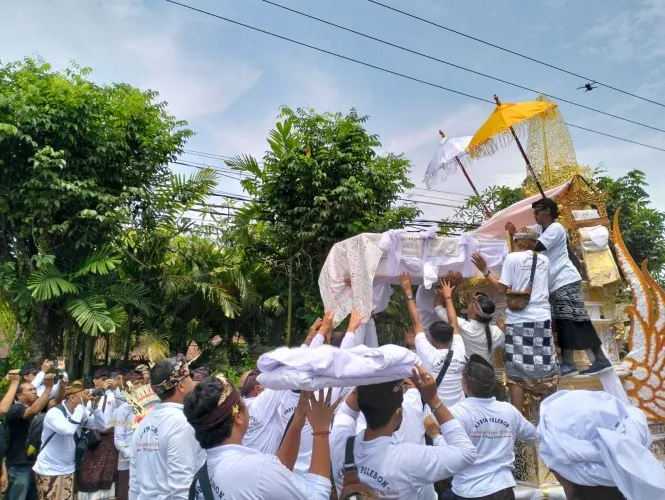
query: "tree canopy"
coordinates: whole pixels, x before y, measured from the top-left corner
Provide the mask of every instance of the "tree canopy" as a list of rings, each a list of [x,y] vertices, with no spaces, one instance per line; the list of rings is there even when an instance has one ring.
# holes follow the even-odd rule
[[[5,291],[12,296],[23,325],[34,330],[36,341],[45,355],[61,351],[64,330],[70,326],[92,335],[113,331],[119,318],[113,302],[105,302],[99,292],[100,286],[108,291],[108,281],[118,277],[118,255],[108,247],[132,220],[139,218],[152,201],[150,191],[169,177],[168,163],[175,159],[191,132],[185,124],[167,113],[156,92],[140,90],[125,84],[98,85],[87,79],[91,70],[74,65],[62,72],[54,71],[40,58],[0,65],[0,194],[0,259]]]
[[[244,244],[244,251],[269,263],[272,269],[283,276],[279,288],[296,289],[301,297],[296,307],[302,307],[300,318],[311,318],[318,310],[318,275],[330,247],[336,242],[361,232],[380,232],[403,225],[418,215],[419,211],[415,206],[399,203],[401,193],[414,186],[409,180],[410,162],[402,155],[376,153],[381,146],[379,138],[365,130],[366,118],[352,109],[349,113],[317,113],[313,110],[283,108],[279,121],[268,137],[268,148],[261,162],[250,156],[240,156],[226,163],[233,168],[252,176],[241,183],[254,200],[241,210],[237,222],[238,231],[233,237]],[[287,293],[288,312],[293,311],[292,293]]]

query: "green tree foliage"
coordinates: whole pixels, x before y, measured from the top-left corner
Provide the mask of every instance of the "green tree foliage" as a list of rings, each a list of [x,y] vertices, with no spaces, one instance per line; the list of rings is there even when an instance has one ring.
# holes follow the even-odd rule
[[[625,175],[616,179],[601,175],[596,178],[596,182],[599,189],[608,194],[607,207],[609,216],[613,217],[616,210],[620,208],[620,230],[629,251],[637,263],[647,259],[650,271],[662,279],[665,262],[665,213],[652,207],[650,198],[645,189],[648,185],[644,173],[638,170],[631,170]]]
[[[91,299],[75,308],[61,297],[87,293],[78,283],[79,278],[108,278],[118,273],[103,276],[102,269],[89,260],[122,233],[133,218],[138,218],[151,202],[150,189],[168,177],[168,162],[174,160],[190,133],[185,124],[167,113],[156,92],[140,90],[124,84],[97,85],[86,79],[91,70],[73,65],[63,72],[57,72],[39,58],[0,66],[0,232],[0,278],[15,304],[23,305],[18,311],[21,322],[34,330],[33,340],[44,355],[60,352],[67,319],[76,314],[78,326],[89,332],[109,330],[109,322],[100,330],[102,318],[88,315],[100,307],[102,303]]]
[[[249,310],[261,305],[261,295],[256,292],[256,282],[261,283],[265,278],[262,267],[243,259],[240,252],[219,237],[225,226],[213,216],[206,206],[206,200],[212,193],[217,182],[217,175],[211,170],[202,170],[191,176],[173,175],[163,184],[153,190],[151,204],[116,243],[123,256],[122,275],[126,282],[144,287],[149,290],[151,310],[147,312],[134,305],[128,308],[128,328],[114,337],[115,350],[128,354],[135,340],[146,349],[153,361],[174,352],[186,352],[190,342],[196,342],[202,350],[211,347],[210,340],[219,334],[224,342],[217,350],[227,352],[236,331],[233,326],[241,310]],[[205,219],[203,223],[190,217],[190,210],[202,206]]]
[[[379,232],[402,226],[419,214],[418,208],[398,203],[402,192],[414,186],[409,182],[410,161],[401,155],[376,153],[381,145],[378,137],[367,132],[365,125],[367,118],[352,110],[348,114],[317,113],[313,110],[284,108],[275,129],[270,132],[268,139],[269,148],[260,162],[249,156],[236,157],[227,165],[252,176],[243,181],[243,187],[255,200],[242,209],[236,220],[236,231],[232,236],[250,259],[262,260],[277,276],[274,291],[282,297],[286,295],[287,317],[294,310],[301,330],[320,311],[317,278],[328,251],[335,242],[363,232]],[[290,291],[297,290],[298,303],[289,302]]]
[[[521,188],[512,188],[504,186],[490,186],[485,190],[480,192],[480,196],[470,196],[461,207],[456,210],[453,216],[445,221],[452,224],[453,232],[465,232],[472,231],[485,222],[487,218],[483,209],[483,202],[493,215],[521,200],[523,196]],[[447,233],[452,230],[448,227],[443,230]]]

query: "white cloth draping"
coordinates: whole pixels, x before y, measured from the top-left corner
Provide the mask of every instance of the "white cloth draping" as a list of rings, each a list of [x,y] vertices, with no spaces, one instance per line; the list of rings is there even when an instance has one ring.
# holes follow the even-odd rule
[[[347,349],[339,349],[329,345],[324,345],[314,348],[280,348],[262,355],[256,365],[262,373],[258,377],[259,384],[267,388],[281,390],[316,390],[327,387],[346,387],[372,384],[390,381],[410,376],[413,368],[418,361],[417,355],[408,349],[393,345],[386,345],[376,348],[372,348],[362,345]]]
[[[538,431],[541,440],[540,453],[545,465],[573,483],[586,486],[616,486],[628,500],[637,500],[665,498],[665,470],[649,450],[651,440],[645,415],[639,410],[626,405],[612,395],[598,391],[559,391],[541,403],[541,413]]]

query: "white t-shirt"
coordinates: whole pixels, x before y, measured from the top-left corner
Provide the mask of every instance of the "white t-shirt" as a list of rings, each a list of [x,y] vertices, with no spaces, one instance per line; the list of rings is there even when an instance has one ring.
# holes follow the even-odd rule
[[[493,364],[493,359],[487,348],[486,325],[478,321],[474,320],[468,321],[458,317],[458,324],[460,328],[466,352],[467,358],[473,354],[477,354],[481,356],[490,363]],[[492,353],[497,347],[501,347],[504,344],[505,338],[504,332],[495,325],[489,325],[492,341]],[[435,306],[435,312],[438,318],[442,321],[448,322],[448,317],[445,307],[441,306]]]
[[[442,425],[441,430],[444,439],[436,446],[431,446],[409,443],[398,443],[394,436],[376,438],[370,441],[364,441],[365,430],[356,435],[356,420],[359,414],[343,403],[334,421],[330,439],[332,466],[336,488],[341,492],[344,476],[343,466],[347,438],[355,435],[354,457],[360,481],[375,490],[381,498],[412,500],[419,498],[419,493],[422,487],[457,474],[476,460],[476,450],[460,424],[455,419]]]
[[[284,395],[284,391],[276,391],[268,389],[264,389],[258,396],[251,398],[245,398],[244,401],[248,408],[250,417],[248,429],[242,441],[243,446],[251,448],[267,454],[276,454],[283,436],[285,426],[282,424],[282,420],[279,413],[280,402]]]
[[[196,439],[194,430],[185,417],[182,403],[160,402],[140,423],[132,436],[130,456],[130,499],[135,500],[184,500],[188,498],[189,488],[196,473],[205,462],[205,455]]]
[[[500,402],[493,398],[485,399],[469,397],[462,403],[449,410],[461,424],[477,449],[478,457],[474,464],[457,473],[453,479],[453,490],[456,495],[469,498],[482,497],[516,485],[512,472],[514,468],[515,452],[514,454],[515,440],[534,441],[538,438],[536,428],[520,414],[516,408],[507,402]]]
[[[219,500],[286,500],[329,500],[331,484],[329,480],[321,476],[310,474],[300,475],[289,471],[275,455],[264,454],[252,449],[237,445],[224,445],[206,450],[208,473],[213,493]],[[199,484],[197,485],[197,500],[205,500]]]
[[[446,406],[450,407],[463,401],[465,397],[462,387],[462,376],[466,363],[466,350],[462,336],[454,333],[451,345],[453,352],[453,356],[449,367],[442,381],[438,388],[438,393],[439,397]],[[447,349],[438,349],[433,346],[426,337],[423,331],[416,335],[415,341],[416,351],[423,364],[423,366],[435,379],[442,369],[449,350]]]
[[[568,254],[567,241],[568,237],[565,229],[560,223],[554,222],[544,231],[541,225],[531,226],[540,236],[538,240],[546,249],[543,253],[549,258],[549,291],[553,292],[566,285],[581,281],[581,276],[570,259]]]
[[[506,324],[512,324],[551,321],[548,285],[549,261],[544,255],[538,254],[535,274],[529,303],[523,310],[519,311],[506,310]],[[533,260],[533,252],[528,250],[523,252],[513,252],[507,255],[502,267],[501,277],[499,281],[513,291],[525,291],[528,286]]]

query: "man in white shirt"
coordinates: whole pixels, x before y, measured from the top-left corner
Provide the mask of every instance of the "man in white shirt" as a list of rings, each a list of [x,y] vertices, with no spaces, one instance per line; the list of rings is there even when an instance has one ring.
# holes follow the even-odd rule
[[[29,363],[22,368],[21,375],[26,382],[29,382],[36,388],[38,397],[41,397],[45,390],[44,378],[47,374],[52,372],[53,366],[53,361],[45,360],[40,367],[37,363]],[[53,400],[60,391],[61,385],[59,379],[52,388],[50,399]],[[63,372],[61,378],[67,378],[67,374]]]
[[[478,253],[472,254],[472,260],[494,288],[501,293],[530,291],[528,303],[522,308],[511,309],[510,304],[506,311],[505,340],[505,363],[507,382],[510,389],[511,402],[521,411],[523,410],[525,391],[546,396],[556,391],[559,378],[551,326],[550,308],[548,287],[549,263],[548,258],[533,251],[537,240],[537,234],[528,228],[524,228],[514,235],[514,251],[506,256],[503,264],[500,280],[491,274],[483,257]]]
[[[243,437],[248,428],[250,416],[238,390],[222,376],[204,378],[185,400],[184,412],[195,431],[197,440],[205,450],[207,460],[191,486],[192,496],[198,500],[209,498],[243,500],[328,500],[331,491],[330,474],[330,451],[328,443],[329,428],[335,406],[331,406],[329,397],[319,397],[318,401],[309,393],[305,393],[300,399],[291,425],[277,454],[265,454],[242,445]],[[291,470],[295,462],[306,414],[312,429],[313,443],[310,467],[305,474],[294,474]],[[209,496],[203,492],[209,488]]]
[[[257,377],[260,372],[256,369],[243,374],[239,382],[241,387],[240,391],[244,401],[248,408],[250,416],[249,427],[243,438],[243,445],[268,454],[275,454],[280,444],[285,428],[279,411],[281,401],[284,396],[284,392],[264,388],[258,383]]]
[[[437,446],[431,446],[408,443],[399,443],[393,435],[402,423],[402,407],[403,397],[402,380],[360,387],[348,397],[345,403],[341,405],[334,422],[330,440],[333,472],[338,493],[342,488],[346,471],[351,466],[356,470],[359,480],[370,488],[381,498],[416,499],[421,488],[456,474],[473,463],[476,458],[476,450],[461,426],[453,417],[438,396],[434,378],[419,366],[413,381],[438,422],[445,440]],[[367,428],[356,435],[356,421],[361,411],[367,422]],[[353,443],[353,464],[345,464],[345,452],[348,441]]]
[[[127,398],[122,394],[116,400],[116,402],[123,401],[114,411],[113,421],[114,425],[114,443],[119,455],[117,475],[116,494],[116,500],[128,500],[129,494],[129,484],[131,443],[135,428],[134,425],[134,410],[131,404],[124,400]],[[132,385],[132,390],[139,388],[145,384],[142,372],[130,371],[123,378]],[[129,391],[129,387],[124,390]]]
[[[34,468],[39,498],[47,499],[74,500],[74,474],[76,466],[76,435],[80,434],[81,428],[100,429],[104,427],[103,413],[97,408],[91,412],[86,408],[88,402],[97,403],[98,399],[92,399],[89,391],[85,389],[81,381],[75,381],[65,389],[65,400],[62,405],[58,405],[50,409],[44,418],[41,442],[41,450],[38,455]]]
[[[132,438],[130,461],[130,500],[154,500],[187,499],[190,485],[197,470],[201,467],[205,458],[202,450],[195,438],[193,429],[188,423],[182,411],[184,398],[196,385],[192,379],[184,355],[159,361],[152,369],[150,375],[151,387],[161,401],[138,426]]]
[[[611,369],[611,364],[603,352],[601,341],[584,307],[584,297],[581,285],[582,277],[572,261],[568,243],[568,238],[565,228],[555,220],[559,216],[557,202],[548,198],[543,198],[533,203],[534,217],[537,224],[532,227],[539,236],[535,250],[546,255],[550,261],[549,276],[549,288],[552,318],[555,324],[559,346],[562,350],[561,377],[573,376],[578,372],[574,362],[574,350],[591,350],[594,357],[592,365],[581,375],[596,375]],[[514,226],[507,223],[508,232],[514,232]]]
[[[104,427],[99,433],[100,443],[85,454],[77,479],[78,483],[79,500],[85,500],[99,497],[106,498],[115,496],[114,485],[117,468],[118,452],[114,445],[113,422],[115,403],[115,394],[116,384],[114,378],[111,378],[108,370],[103,368],[95,371],[93,379],[94,386],[97,391],[103,391],[103,395],[99,397],[97,408],[104,414]]]
[[[452,306],[452,288],[448,287],[446,291],[448,295],[452,309],[450,316],[451,324],[440,321],[434,322],[430,327],[430,333],[431,341],[426,337],[412,292],[411,280],[409,274],[403,274],[401,278],[402,286],[407,299],[407,306],[415,335],[414,341],[409,334],[406,339],[407,345],[414,345],[417,353],[422,362],[425,369],[436,379],[443,369],[445,370],[443,378],[438,386],[438,394],[445,405],[451,407],[464,400],[461,380],[466,361],[466,349],[458,326],[454,306]]]
[[[468,399],[450,409],[454,417],[461,423],[477,450],[478,456],[475,463],[454,476],[452,486],[457,499],[511,500],[515,498],[513,489],[516,485],[512,472],[514,468],[515,452],[515,440],[533,441],[537,439],[536,428],[521,415],[513,405],[498,401],[493,396],[496,378],[493,366],[480,356],[475,354],[469,358],[463,377],[463,386]]]

